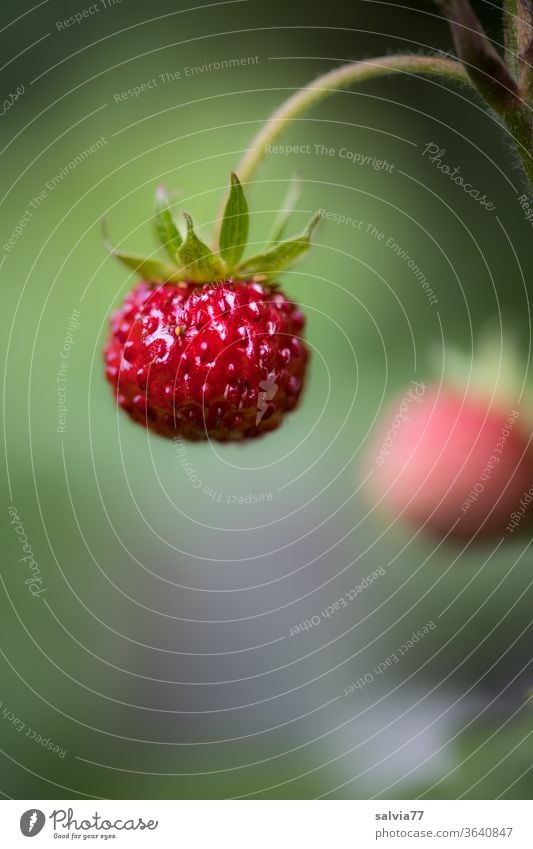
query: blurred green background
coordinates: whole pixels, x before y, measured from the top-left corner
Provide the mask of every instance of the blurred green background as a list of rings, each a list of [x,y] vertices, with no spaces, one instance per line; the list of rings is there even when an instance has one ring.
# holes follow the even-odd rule
[[[25,91],[2,116],[2,346],[4,358],[5,492],[0,630],[2,793],[12,798],[184,798],[242,796],[291,798],[530,797],[533,723],[525,695],[531,683],[531,553],[528,539],[481,551],[436,545],[369,514],[360,457],[384,401],[410,381],[431,379],[429,348],[458,345],[470,353],[486,320],[504,315],[528,350],[532,239],[517,198],[525,189],[507,134],[466,89],[400,75],[332,96],[289,129],[282,143],[309,146],[310,153],[268,156],[250,188],[253,242],[262,245],[292,175],[299,170],[305,187],[295,217],[295,230],[318,208],[362,222],[359,227],[324,221],[308,259],[283,276],[284,287],[308,314],[307,337],[315,355],[304,401],[275,434],[246,446],[190,444],[186,457],[201,487],[195,488],[172,444],[146,433],[117,412],[103,374],[101,352],[109,314],[134,281],[101,247],[100,221],[109,215],[113,239],[132,251],[150,250],[153,189],[164,180],[207,238],[230,172],[269,113],[299,86],[343,61],[401,51],[450,50],[450,33],[430,2],[322,4],[247,1],[187,6],[170,0],[101,2],[80,23],[60,24],[91,4],[51,0],[39,6],[4,0],[2,87],[6,98],[23,85]],[[430,620],[437,626],[382,678],[346,697],[343,689],[380,663]],[[422,153],[429,142],[445,150],[444,159],[496,204],[490,213],[439,172]],[[291,628],[327,608],[378,567],[385,573],[351,603],[309,630],[290,637]],[[8,508],[14,506],[38,566],[44,591],[34,598],[25,582],[30,574]],[[392,237],[426,275],[439,303],[431,305],[409,266],[385,244]],[[497,4],[476,4],[493,38],[501,42]],[[392,164],[379,171],[338,155],[342,148]],[[66,380],[56,380],[66,339],[69,353]],[[67,411],[59,429],[58,386],[63,389]],[[208,64],[250,59],[218,70]],[[123,94],[145,84],[139,97]],[[19,238],[7,243],[22,219]]]

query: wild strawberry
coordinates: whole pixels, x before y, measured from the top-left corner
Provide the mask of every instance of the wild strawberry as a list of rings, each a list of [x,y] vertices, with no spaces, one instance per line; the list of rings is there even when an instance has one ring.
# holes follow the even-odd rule
[[[105,349],[106,372],[120,406],[136,421],[164,436],[227,441],[255,437],[279,427],[284,413],[296,408],[304,382],[308,351],[301,337],[305,321],[302,312],[271,282],[272,276],[307,250],[317,215],[302,236],[283,242],[278,241],[265,253],[241,262],[248,231],[248,211],[244,194],[236,175],[232,175],[232,185],[222,226],[218,256],[196,237],[191,219],[186,214],[187,234],[184,240],[172,216],[167,195],[161,187],[157,196],[156,221],[158,234],[176,264],[170,265],[109,249],[120,260],[143,276],[112,318],[110,334]]]
[[[475,391],[465,394],[456,386],[450,384],[444,387],[430,386],[423,391],[410,389],[393,404],[383,420],[367,457],[367,464],[372,471],[369,481],[373,502],[385,508],[391,517],[405,518],[414,526],[431,532],[438,537],[481,540],[500,536],[510,529],[511,516],[519,509],[525,528],[530,518],[520,506],[533,484],[533,453],[529,444],[531,430],[513,406],[492,401],[490,395]]]

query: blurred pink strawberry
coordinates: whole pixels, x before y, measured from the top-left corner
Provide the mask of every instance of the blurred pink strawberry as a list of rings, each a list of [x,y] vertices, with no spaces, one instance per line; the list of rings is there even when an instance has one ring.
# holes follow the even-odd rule
[[[426,387],[418,383],[416,391],[411,388],[385,414],[367,458],[367,465],[373,472],[368,483],[374,504],[385,507],[391,519],[401,518],[440,537],[485,539],[499,536],[514,529],[509,526],[518,509],[525,526],[528,517],[523,500],[533,485],[533,451],[529,443],[531,430],[516,409],[492,403],[483,393],[465,394],[452,385]]]

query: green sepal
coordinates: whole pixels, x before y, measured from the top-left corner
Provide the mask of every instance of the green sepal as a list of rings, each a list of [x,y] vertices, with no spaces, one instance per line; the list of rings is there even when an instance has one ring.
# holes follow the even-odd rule
[[[237,273],[248,275],[262,274],[269,276],[281,271],[308,251],[310,246],[310,238],[313,231],[321,217],[318,211],[313,217],[305,230],[301,235],[280,243],[267,251],[245,260],[237,269]]]
[[[161,243],[173,260],[175,260],[177,252],[183,243],[183,240],[171,211],[170,200],[164,185],[161,184],[156,191],[155,202],[155,226],[157,235]]]
[[[222,261],[196,236],[192,219],[187,213],[183,213],[187,224],[187,237],[178,252],[178,259],[182,266],[180,270],[181,278],[200,283],[211,282],[222,279],[227,276],[225,267]]]
[[[110,240],[108,235],[106,221],[102,220],[102,227],[104,244],[110,255],[117,259],[131,270],[135,271],[145,280],[157,282],[180,282],[182,278],[177,267],[161,261],[157,259],[137,254],[119,251],[113,245]]]
[[[249,214],[247,201],[241,184],[236,174],[231,173],[231,187],[225,209],[220,233],[219,252],[230,270],[234,268],[240,260],[247,245],[249,226]]]
[[[295,174],[291,180],[282,203],[282,207],[274,223],[269,239],[269,245],[275,245],[280,241],[284,233],[289,220],[301,195],[302,188],[300,174]]]

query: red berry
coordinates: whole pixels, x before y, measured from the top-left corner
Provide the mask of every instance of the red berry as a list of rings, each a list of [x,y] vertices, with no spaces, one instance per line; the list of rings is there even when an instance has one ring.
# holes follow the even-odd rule
[[[239,440],[258,436],[279,426],[284,413],[296,406],[304,380],[308,351],[299,335],[304,323],[301,313],[280,290],[248,280],[229,280],[200,286],[194,283],[166,283],[158,286],[143,280],[136,286],[112,318],[110,335],[105,350],[108,380],[112,384],[118,402],[134,420],[167,437],[180,436],[187,439]]]
[[[423,527],[440,538],[479,539],[501,536],[533,484],[533,453],[528,445],[529,433],[514,410],[490,407],[490,402],[478,397],[464,396],[450,388],[429,388],[421,396],[409,391],[393,405],[382,422],[367,459],[372,472],[369,482],[374,502],[385,507],[390,516],[405,518],[417,528]]]

